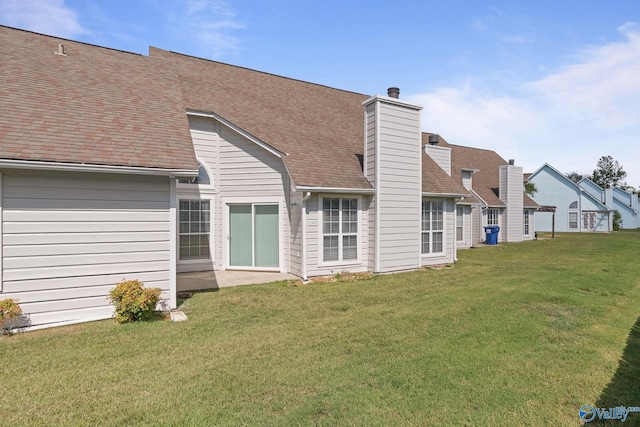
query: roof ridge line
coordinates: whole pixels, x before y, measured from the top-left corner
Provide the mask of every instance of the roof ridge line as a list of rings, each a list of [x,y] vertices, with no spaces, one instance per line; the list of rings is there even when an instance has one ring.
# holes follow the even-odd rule
[[[337,91],[368,97],[371,95],[334,87],[318,83],[308,81],[292,77],[285,76],[269,72],[238,65],[228,63],[211,59],[203,58],[196,56],[174,51],[164,49],[153,46],[149,46],[151,48],[177,55],[195,59],[219,64],[262,74],[269,75],[275,77],[298,82],[321,87]]]

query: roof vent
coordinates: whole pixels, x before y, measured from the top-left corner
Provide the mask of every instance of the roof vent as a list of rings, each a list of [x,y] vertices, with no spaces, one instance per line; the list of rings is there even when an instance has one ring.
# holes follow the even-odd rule
[[[398,99],[399,97],[400,89],[396,87],[390,87],[389,89],[388,87],[387,93],[389,97]]]
[[[515,160],[513,159],[509,159],[508,162],[509,165],[513,165],[515,164]]]
[[[440,138],[438,134],[433,134],[429,135],[428,141],[430,145],[438,145],[439,141]]]
[[[60,55],[66,56],[65,49],[63,44],[58,44],[58,49],[55,51],[54,52],[55,54]]]

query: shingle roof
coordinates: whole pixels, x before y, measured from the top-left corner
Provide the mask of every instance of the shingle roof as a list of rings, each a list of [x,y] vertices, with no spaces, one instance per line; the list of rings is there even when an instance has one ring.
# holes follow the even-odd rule
[[[370,184],[363,175],[360,161],[364,144],[364,116],[362,103],[368,96],[208,60],[188,56],[150,47],[150,57],[163,59],[174,65],[180,75],[185,107],[189,109],[214,113],[276,149],[287,154],[283,159],[296,185],[301,186],[344,188],[371,188]]]
[[[0,158],[8,159],[191,170],[198,169],[177,75],[156,59],[139,55],[0,26]],[[63,43],[66,55],[54,54]]]
[[[423,152],[422,167],[422,193],[431,193],[455,195],[465,195],[465,197],[471,196],[470,192],[460,183],[456,181],[445,172],[430,156]]]
[[[458,182],[462,182],[462,169],[474,169],[478,170],[472,176],[472,187],[474,191],[487,205],[498,207],[505,206],[504,202],[498,197],[499,191],[499,167],[509,163],[494,151],[450,144],[440,135],[440,146],[451,147],[451,161],[452,165],[451,176]],[[525,207],[538,207],[537,203],[528,196],[523,193],[523,202]],[[428,137],[431,133],[423,133],[423,142],[428,144]]]

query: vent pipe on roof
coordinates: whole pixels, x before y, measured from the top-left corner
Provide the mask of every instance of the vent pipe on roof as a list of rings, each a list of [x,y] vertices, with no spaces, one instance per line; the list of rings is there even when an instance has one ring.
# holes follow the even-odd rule
[[[515,164],[515,160],[513,159],[509,159],[508,162],[509,165],[513,165]]]
[[[58,48],[57,51],[54,51],[55,54],[66,56],[65,49],[63,44],[58,44]]]
[[[396,87],[389,87],[387,91],[389,97],[398,99],[399,97],[400,89]]]
[[[438,134],[433,134],[429,135],[428,141],[430,145],[438,145],[439,141],[440,138]]]

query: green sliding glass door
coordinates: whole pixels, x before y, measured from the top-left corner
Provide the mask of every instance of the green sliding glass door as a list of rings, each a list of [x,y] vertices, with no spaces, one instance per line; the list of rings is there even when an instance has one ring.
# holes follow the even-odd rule
[[[254,267],[275,268],[279,267],[279,216],[278,205],[259,205],[246,204],[242,205],[229,205],[229,250],[231,267]]]

